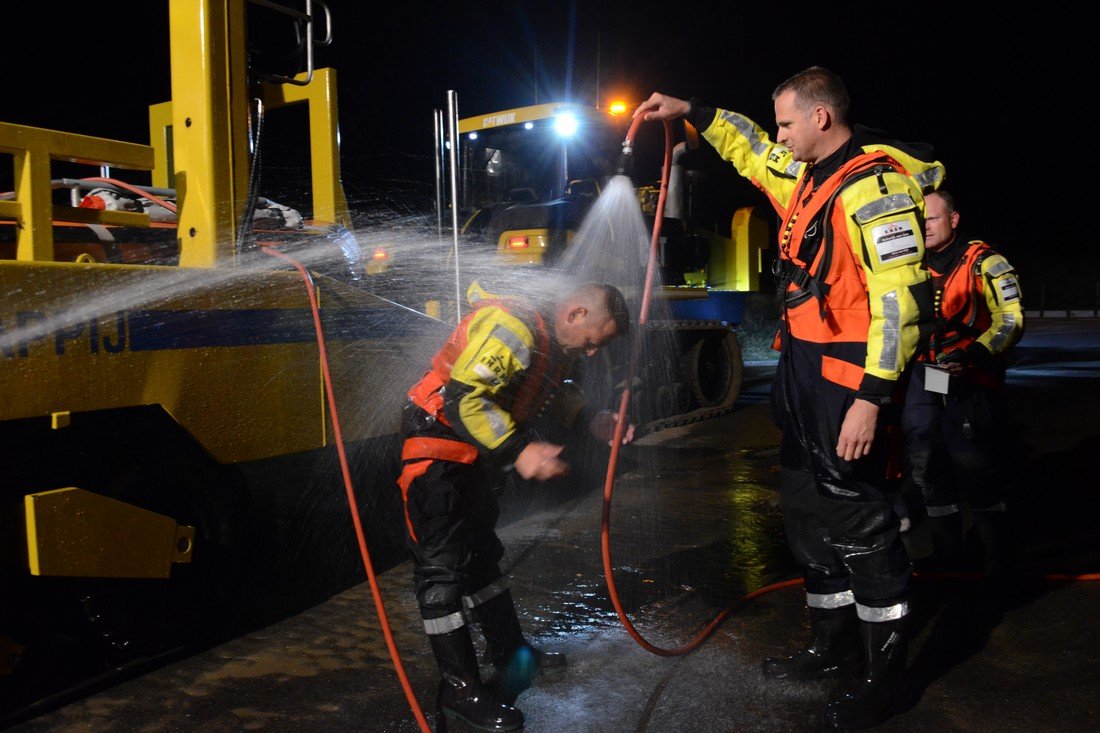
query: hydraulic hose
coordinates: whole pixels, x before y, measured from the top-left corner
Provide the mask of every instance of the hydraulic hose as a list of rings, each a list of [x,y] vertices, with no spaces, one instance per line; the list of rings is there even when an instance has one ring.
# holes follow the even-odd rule
[[[256,107],[255,126],[253,131],[249,181],[246,197],[246,204],[238,224],[235,243],[236,254],[239,258],[246,249],[246,241],[253,229],[253,219],[257,208],[261,169],[261,145],[265,114],[262,100],[258,98],[255,101]]]
[[[90,182],[99,182],[109,184],[115,187],[120,188],[145,198],[154,203],[173,213],[177,213],[178,209],[176,205],[154,194],[146,188],[139,187],[114,178],[104,177],[90,177],[80,179],[81,181]]]
[[[395,642],[368,549],[355,495],[338,416],[317,298],[312,278],[302,263],[274,248],[262,246],[261,251],[274,257],[282,259],[292,264],[302,277],[309,299],[317,341],[327,401],[330,410],[334,441],[337,449],[346,495],[362,559],[368,578],[378,617],[392,662],[412,711],[423,733],[433,733],[411,687]]]

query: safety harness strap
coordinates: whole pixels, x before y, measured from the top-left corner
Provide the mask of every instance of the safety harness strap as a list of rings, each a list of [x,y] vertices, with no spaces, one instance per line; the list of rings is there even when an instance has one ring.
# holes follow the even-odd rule
[[[450,427],[444,412],[444,383],[438,374],[433,370],[429,370],[422,379],[410,388],[407,395],[412,402],[444,425]]]
[[[476,447],[468,443],[444,438],[426,437],[415,436],[407,438],[404,443],[401,457],[403,461],[408,461],[420,459],[437,459],[466,464],[471,464],[476,460],[478,453]]]
[[[782,259],[775,259],[772,264],[772,272],[783,284],[792,283],[800,289],[796,292],[784,292],[784,299],[787,307],[795,307],[810,297],[815,297],[822,303],[830,288],[829,284],[817,279],[805,269],[790,260]]]
[[[786,308],[793,308],[812,296],[818,300],[820,314],[823,321],[826,314],[825,299],[830,287],[827,281],[832,265],[834,232],[831,217],[835,203],[843,191],[858,181],[874,175],[880,176],[880,187],[885,194],[885,188],[881,181],[881,174],[887,170],[896,170],[887,156],[879,156],[865,161],[834,183],[835,187],[829,194],[824,203],[814,214],[807,231],[815,228],[814,220],[820,222],[822,234],[809,240],[803,240],[798,251],[773,262],[773,274],[780,278],[781,292],[786,290],[787,284],[794,283],[801,291],[789,295],[783,292]],[[827,190],[827,183],[810,195],[824,195]],[[823,246],[824,250],[815,272],[814,261]],[[792,261],[793,256],[806,264],[802,266]],[[794,224],[794,215],[789,220],[790,224]],[[791,213],[798,213],[796,207]]]
[[[406,439],[402,448],[402,459],[405,463],[397,482],[401,490],[407,527],[412,541],[418,543],[418,539],[414,530],[408,510],[408,492],[411,485],[416,478],[424,475],[434,460],[442,460],[471,465],[477,458],[477,449],[472,445],[455,440],[440,438],[414,436]]]
[[[403,468],[397,482],[401,490],[404,509],[405,519],[409,535],[413,542],[418,544],[419,542],[412,524],[408,508],[408,490],[414,480],[419,477],[425,474],[433,461],[431,460],[422,460],[420,461],[406,463]]]

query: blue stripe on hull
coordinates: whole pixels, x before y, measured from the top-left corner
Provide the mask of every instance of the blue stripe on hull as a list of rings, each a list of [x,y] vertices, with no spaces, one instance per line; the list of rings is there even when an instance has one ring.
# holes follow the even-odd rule
[[[306,309],[271,309],[237,310],[210,309],[179,311],[151,310],[127,312],[130,346],[132,352],[211,347],[231,347],[315,342],[316,338],[311,312]],[[326,341],[343,341],[386,338],[410,335],[422,327],[425,317],[399,309],[362,308],[321,310],[321,317]]]

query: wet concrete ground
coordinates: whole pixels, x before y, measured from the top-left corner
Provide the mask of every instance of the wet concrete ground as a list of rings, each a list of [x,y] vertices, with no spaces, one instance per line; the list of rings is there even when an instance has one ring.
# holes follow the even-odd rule
[[[555,733],[811,731],[835,683],[779,683],[762,677],[759,662],[766,655],[794,648],[807,629],[801,586],[781,587],[741,603],[743,595],[796,576],[787,554],[776,492],[776,435],[766,404],[768,366],[750,367],[737,410],[720,418],[647,436],[623,452],[610,509],[610,535],[615,587],[631,623],[647,642],[667,650],[689,644],[718,612],[733,609],[715,632],[688,654],[661,657],[646,650],[628,634],[611,604],[601,556],[602,484],[549,495],[520,486],[507,489],[500,532],[508,552],[504,562],[525,627],[534,642],[569,655],[569,667],[522,693],[516,703],[527,715],[526,731]],[[1013,592],[995,597],[974,579],[917,578],[910,663],[915,705],[879,728],[885,731],[1093,731],[1100,693],[1100,583],[1053,581],[1051,573],[1100,573],[1099,502],[1090,474],[1100,442],[1100,327],[1075,324],[1030,325],[1010,378],[1019,467],[1013,505],[1021,562]],[[13,727],[14,731],[418,731],[387,650],[366,582],[304,613]],[[436,672],[411,594],[410,567],[404,563],[378,577],[386,610],[413,692],[433,726]],[[908,541],[916,556],[924,550],[919,529]],[[452,722],[449,731],[470,730]]]

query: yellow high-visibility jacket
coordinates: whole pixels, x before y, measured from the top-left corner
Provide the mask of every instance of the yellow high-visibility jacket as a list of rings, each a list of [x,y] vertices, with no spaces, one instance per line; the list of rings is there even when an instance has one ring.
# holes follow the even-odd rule
[[[483,294],[432,360],[432,369],[407,392],[410,400],[453,432],[454,436],[504,464],[510,464],[527,443],[520,430],[536,418],[553,396],[554,388],[561,380],[573,361],[553,344],[550,329],[541,313],[526,303]]]
[[[880,402],[888,400],[900,375],[913,358],[922,335],[921,324],[930,318],[930,291],[927,272],[922,268],[924,209],[923,193],[939,188],[946,171],[939,161],[925,162],[901,147],[870,139],[815,190],[807,164],[795,161],[788,149],[772,141],[762,127],[736,112],[718,110],[701,135],[744,177],[765,193],[780,218],[778,273],[787,281],[784,335],[820,352],[822,377],[858,391],[858,396]]]

